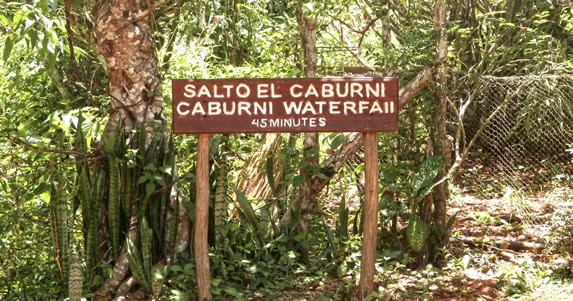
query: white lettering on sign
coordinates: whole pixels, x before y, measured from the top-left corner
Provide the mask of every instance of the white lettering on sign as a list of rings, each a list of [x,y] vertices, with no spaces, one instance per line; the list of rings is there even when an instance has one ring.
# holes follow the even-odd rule
[[[301,91],[303,87],[301,86],[303,85],[295,84],[290,87],[290,94],[293,98],[297,98],[301,97],[302,93]]]
[[[327,124],[325,117],[304,117],[296,118],[293,117],[289,118],[263,118],[253,119],[250,124],[258,128],[278,128],[307,127],[315,128],[321,127],[325,127]]]
[[[257,87],[257,97],[260,98],[268,98],[269,96],[268,91],[269,93],[269,85],[267,84],[258,84]]]
[[[292,101],[288,102],[283,102],[283,107],[287,115],[300,115],[311,114],[315,115],[328,114],[333,115],[368,114],[375,114],[394,113],[388,110],[384,111],[378,101],[359,101],[358,103],[350,101],[343,102],[337,101],[332,101],[328,102],[324,101]],[[385,107],[388,108],[388,102],[385,102]],[[342,102],[342,109],[340,106]],[[392,104],[392,110],[393,108],[393,102]]]
[[[386,101],[382,104],[378,101],[361,101],[357,102],[349,101],[324,101],[320,100],[314,101],[304,100],[306,101],[282,101],[282,108],[286,115],[332,115],[373,114],[391,114],[395,113],[395,107],[394,102]],[[192,108],[189,102],[182,101],[177,104],[176,109],[178,115],[185,116],[190,114],[193,116],[210,116],[223,115],[227,116],[234,115],[273,115],[274,111],[274,105],[273,101],[219,101],[195,102]]]
[[[381,98],[385,97],[385,84],[382,82],[339,82],[333,83],[325,82],[316,84],[311,83],[306,86],[299,84],[292,84],[289,89],[290,97],[295,98],[315,99],[318,98],[331,98],[336,97],[341,98],[345,97],[358,98]],[[235,97],[242,98],[247,98],[254,94],[259,98],[279,98],[284,97],[277,90],[275,83],[260,83],[256,85],[256,94],[252,92],[250,87],[245,83],[217,85],[219,84],[197,86],[193,83],[185,84],[183,95],[188,98],[231,98]]]
[[[191,114],[194,115],[206,115],[206,111],[204,109],[201,103],[199,102],[197,102],[194,107]]]
[[[319,88],[312,83],[305,87],[300,84],[293,84],[289,90],[291,98],[303,98],[307,99],[316,98],[329,98],[336,97],[340,98],[344,97],[359,98],[380,98],[385,97],[385,84],[382,82],[365,83],[359,82],[340,82],[335,83],[321,83]]]
[[[189,114],[189,110],[187,109],[190,105],[188,102],[180,102],[177,106],[177,111],[178,115],[185,116]],[[187,108],[183,108],[184,107],[185,107]]]
[[[185,85],[183,95],[188,98],[230,98],[234,97],[243,98],[247,98],[251,96],[252,92],[250,87],[244,83],[240,83],[236,85],[229,84],[219,85],[216,84],[212,85],[201,85],[197,86],[192,83]],[[257,98],[279,98],[284,97],[277,90],[274,83],[261,83],[256,85],[256,94]],[[318,92],[308,92],[314,94]]]
[[[266,83],[261,83],[257,85],[257,98],[280,98],[283,96],[277,92],[276,89],[274,82],[270,84]]]
[[[246,84],[242,83],[238,85],[236,89],[236,93],[239,98],[246,98],[250,96],[250,88]]]
[[[191,114],[193,116],[207,116],[224,115],[228,116],[233,115],[273,115],[273,102],[269,101],[262,102],[240,101],[220,101],[200,102],[196,102],[191,110],[188,108],[192,105],[188,102],[183,101],[178,104],[176,108],[179,115],[184,116]]]
[[[188,98],[228,98],[233,97],[246,98],[251,95],[251,91],[248,85],[241,83],[235,86],[230,84],[220,85],[214,85],[210,86],[206,85],[201,85],[198,87],[194,84],[190,83],[190,84],[185,85],[183,95]]]
[[[179,133],[227,133],[238,132],[309,131],[313,132],[338,131],[394,131],[398,128],[399,95],[397,79],[389,78],[318,78],[314,79],[257,79],[173,80],[173,129]]]
[[[305,98],[308,98],[312,96],[315,97],[319,97],[319,93],[318,92],[314,86],[313,84],[310,84],[305,94]]]

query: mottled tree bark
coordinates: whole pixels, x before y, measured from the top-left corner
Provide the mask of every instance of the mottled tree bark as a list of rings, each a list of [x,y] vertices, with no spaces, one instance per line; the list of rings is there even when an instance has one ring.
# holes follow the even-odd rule
[[[306,180],[301,185],[297,197],[292,203],[289,209],[280,221],[283,226],[289,225],[293,222],[298,222],[298,231],[302,232],[306,232],[307,224],[306,214],[310,212],[316,205],[317,192],[313,191],[315,189],[313,177],[314,171],[319,165],[319,133],[304,133],[303,152],[305,166],[300,171],[301,175],[305,176]],[[317,63],[316,33],[316,22],[312,19],[304,15],[302,7],[298,6],[296,9],[296,14],[304,56],[304,67],[306,77],[311,78],[316,77]],[[298,221],[293,221],[293,212],[299,212],[299,217]]]
[[[437,43],[437,60],[440,64],[437,69],[436,75],[436,82],[437,86],[435,96],[437,101],[436,120],[436,129],[434,139],[436,150],[444,159],[444,165],[438,174],[438,179],[444,178],[447,174],[447,171],[451,162],[451,149],[447,132],[447,115],[448,103],[446,91],[447,83],[447,76],[445,68],[442,64],[447,55],[447,31],[445,27],[445,5],[443,0],[438,0],[435,7],[435,24],[437,32],[440,34]],[[436,191],[434,195],[434,222],[436,227],[441,230],[441,234],[445,230],[447,218],[446,208],[446,204],[448,196],[447,181],[444,181],[436,187]]]
[[[164,104],[161,92],[160,78],[151,27],[154,9],[164,1],[155,2],[153,7],[150,1],[122,0],[99,0],[94,3],[93,10],[95,27],[93,29],[98,50],[104,60],[109,82],[109,93],[111,100],[110,115],[102,136],[111,136],[123,131],[125,137],[131,137],[135,132],[145,131],[145,144],[146,152],[154,133],[161,133],[165,142],[156,144],[157,153],[169,154],[169,132],[163,112]],[[113,259],[114,264],[113,273],[97,291],[96,299],[110,299],[121,284],[123,291],[128,291],[132,285],[126,278],[129,274],[129,264],[125,243],[117,258]],[[166,223],[170,224],[172,219],[179,219],[177,242],[173,242],[178,250],[185,249],[189,234],[189,224],[185,209],[177,193],[171,193],[170,208],[180,207],[178,215],[168,214]],[[138,241],[138,216],[134,215],[131,219],[127,237],[134,243]],[[132,212],[137,212],[138,208],[132,208]],[[167,232],[172,232],[167,225]]]
[[[105,60],[109,82],[109,91],[112,106],[108,122],[104,131],[103,135],[112,135],[122,130],[128,133],[140,124],[149,124],[156,119],[161,124],[163,120],[163,102],[160,95],[159,76],[157,70],[157,62],[154,52],[151,36],[151,29],[148,23],[147,9],[135,1],[127,0],[98,1],[94,8],[95,25],[94,30],[98,50]],[[107,298],[119,287],[128,273],[129,269],[126,246],[124,245],[118,258],[114,260],[115,264],[112,277],[107,279],[95,295],[101,298]],[[131,219],[128,237],[134,242],[137,241],[137,219],[134,215]]]
[[[164,104],[161,93],[160,80],[149,18],[152,14],[153,7],[147,7],[147,1],[125,0],[98,1],[94,9],[95,24],[94,28],[98,50],[105,60],[109,81],[109,90],[112,108],[109,121],[106,127],[105,134],[116,132],[118,126],[125,127],[125,131],[129,132],[140,125],[145,125],[147,131],[151,134],[155,131],[155,124],[162,126],[166,123],[162,112]]]
[[[316,77],[317,63],[316,31],[316,22],[312,19],[304,15],[302,9],[299,5],[296,9],[296,16],[299,27],[299,31],[300,33],[302,46],[304,54],[304,68],[306,77],[312,78]]]

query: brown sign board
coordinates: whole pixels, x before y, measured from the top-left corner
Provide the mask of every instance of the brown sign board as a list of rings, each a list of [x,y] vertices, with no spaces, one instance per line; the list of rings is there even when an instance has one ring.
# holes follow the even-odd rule
[[[172,80],[173,113],[173,131],[178,134],[252,133],[275,132],[394,132],[398,130],[398,81],[394,78],[292,78],[288,79],[214,79]]]

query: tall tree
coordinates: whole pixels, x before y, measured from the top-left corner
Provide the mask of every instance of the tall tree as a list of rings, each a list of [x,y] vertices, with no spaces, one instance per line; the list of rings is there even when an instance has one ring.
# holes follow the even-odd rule
[[[131,0],[102,0],[95,3],[93,9],[95,25],[93,29],[99,53],[104,57],[109,83],[109,94],[112,106],[107,124],[102,135],[103,156],[107,158],[107,170],[94,170],[95,177],[104,173],[110,188],[107,195],[100,199],[107,210],[102,210],[98,219],[108,221],[109,237],[99,237],[100,244],[108,241],[112,256],[109,260],[114,264],[113,273],[97,290],[97,298],[119,297],[128,293],[137,281],[150,293],[158,293],[151,275],[152,266],[160,266],[172,259],[174,252],[185,250],[188,241],[189,223],[182,201],[177,195],[173,181],[173,155],[170,150],[170,137],[163,111],[164,105],[161,90],[161,81],[153,36],[154,11],[162,2],[155,3]],[[140,154],[135,166],[126,164],[126,147],[137,149]],[[101,222],[97,233],[102,233]],[[116,233],[123,230],[125,235]],[[130,270],[132,277],[128,277]]]
[[[298,194],[288,210],[282,218],[281,223],[292,227],[293,222],[297,223],[298,231],[306,232],[307,228],[307,220],[306,216],[316,205],[316,198],[317,194],[312,191],[313,187],[312,180],[313,172],[319,165],[319,133],[304,133],[303,154],[304,161],[300,173],[306,179],[300,186]],[[304,70],[307,78],[313,78],[317,76],[317,58],[318,54],[316,45],[317,29],[316,21],[304,13],[301,3],[298,3],[295,12],[300,34],[300,38],[304,56]],[[293,216],[299,217],[294,219]]]
[[[437,153],[443,157],[445,163],[438,175],[439,179],[447,176],[447,170],[450,165],[451,159],[451,147],[447,137],[448,133],[446,128],[448,107],[447,90],[447,72],[444,65],[444,62],[447,56],[447,29],[445,28],[446,16],[445,4],[442,0],[438,0],[435,5],[435,21],[436,31],[439,35],[436,45],[436,60],[438,63],[436,74],[436,81],[437,85],[436,94],[436,99],[438,103],[436,113],[436,129],[434,138]],[[444,181],[437,186],[434,202],[434,221],[441,234],[445,232],[447,216],[446,209],[446,202],[448,197],[447,182]]]

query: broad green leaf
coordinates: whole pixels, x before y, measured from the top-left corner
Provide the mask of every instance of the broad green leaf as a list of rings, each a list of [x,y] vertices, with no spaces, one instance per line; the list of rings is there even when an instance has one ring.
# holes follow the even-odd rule
[[[147,182],[145,186],[145,195],[143,199],[142,206],[141,204],[140,209],[142,208],[145,210],[147,207],[149,203],[149,201],[152,195],[156,190],[156,185],[154,182],[150,181],[151,182]]]
[[[0,14],[0,24],[6,27],[8,27],[10,23],[9,19],[4,14]]]
[[[440,156],[433,156],[428,158],[419,165],[415,172],[410,176],[409,183],[413,197],[421,197],[430,192],[422,189],[429,187],[443,165],[443,158]]]
[[[25,19],[25,14],[24,10],[26,7],[27,6],[23,6],[22,9],[17,11],[14,15],[12,21],[12,30],[16,30],[19,26],[21,22]]]
[[[330,148],[333,152],[334,151],[340,147],[343,143],[347,142],[348,138],[348,136],[344,134],[337,134],[332,140],[330,144]]]
[[[38,42],[38,31],[34,29],[30,29],[28,33],[29,39],[29,46],[32,47],[36,47]]]
[[[57,53],[56,55],[55,50],[54,44],[50,43],[47,43],[47,49],[46,47],[47,52],[47,56],[49,65],[49,69],[52,70],[55,68],[56,61],[57,57]]]
[[[57,9],[57,0],[48,0],[48,3],[51,9],[54,11]]]
[[[300,186],[305,181],[305,177],[301,175],[298,175],[294,177],[292,181],[292,185],[296,187]]]
[[[14,43],[13,37],[9,36],[5,39],[5,44],[3,52],[3,59],[5,63],[6,63],[9,57],[13,47]]]
[[[237,200],[239,204],[239,208],[244,215],[249,224],[252,228],[258,243],[261,243],[262,239],[261,234],[262,236],[262,231],[260,221],[256,214],[254,209],[252,206],[250,201],[244,193],[235,187],[233,185],[232,188],[237,196],[236,200]]]
[[[265,166],[266,168],[266,174],[269,185],[274,194],[275,190],[276,191],[274,175],[274,157],[272,153],[267,157],[267,158]]]
[[[47,30],[51,30],[54,24],[54,21],[47,17],[42,15],[41,18],[42,22],[44,26]]]
[[[227,287],[225,288],[224,289],[225,293],[226,293],[232,296],[237,298],[241,297],[241,294],[233,287]]]
[[[399,176],[399,172],[398,168],[391,163],[384,163],[380,165],[380,170],[383,176],[383,179],[386,184],[394,183],[398,177]]]

